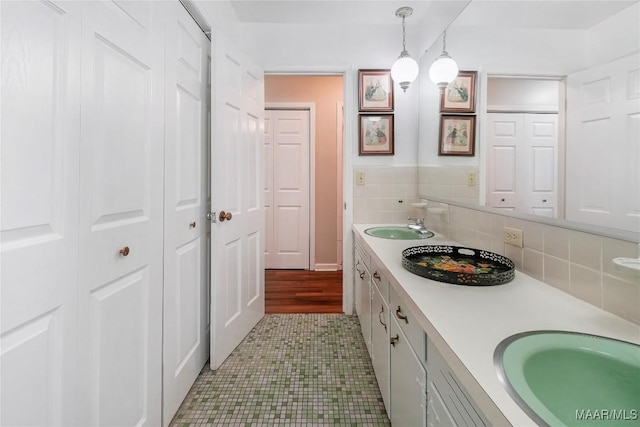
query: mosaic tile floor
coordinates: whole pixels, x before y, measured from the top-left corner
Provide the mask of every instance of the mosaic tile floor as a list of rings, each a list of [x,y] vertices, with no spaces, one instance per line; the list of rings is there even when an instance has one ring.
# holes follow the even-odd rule
[[[329,314],[267,314],[216,372],[205,366],[172,422],[171,426],[375,426],[390,426],[356,316]]]

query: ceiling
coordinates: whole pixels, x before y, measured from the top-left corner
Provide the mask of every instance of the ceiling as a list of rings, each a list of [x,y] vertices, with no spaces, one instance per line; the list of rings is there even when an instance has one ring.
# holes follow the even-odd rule
[[[401,6],[411,6],[414,10],[413,15],[407,19],[407,25],[420,23],[434,3],[451,2],[463,2],[467,0],[408,1],[404,0],[358,0],[344,1],[322,0],[231,0],[231,4],[240,22],[247,23],[309,24],[376,25],[399,25],[399,18],[395,16],[395,11]],[[640,0],[472,0],[470,4],[457,20],[455,25],[485,25],[509,27],[586,29]]]
[[[260,0],[231,0],[231,4],[235,10],[240,22],[249,23],[313,24],[349,24],[360,25],[371,24],[375,25],[388,24],[399,24],[401,19],[395,16],[395,11],[401,7],[408,6],[414,8],[413,15],[407,21],[419,22],[430,5],[431,1],[382,0],[358,0],[344,1],[322,0],[286,0],[282,1]]]

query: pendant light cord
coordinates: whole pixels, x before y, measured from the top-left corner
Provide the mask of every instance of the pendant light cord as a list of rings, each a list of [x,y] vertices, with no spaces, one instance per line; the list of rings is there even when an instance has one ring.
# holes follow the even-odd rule
[[[403,15],[402,19],[403,37],[403,51],[406,51],[406,40],[405,42],[406,36],[406,29],[405,18]]]

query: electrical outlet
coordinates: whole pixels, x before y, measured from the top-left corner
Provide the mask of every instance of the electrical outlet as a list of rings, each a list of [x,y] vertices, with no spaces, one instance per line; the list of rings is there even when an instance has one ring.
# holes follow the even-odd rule
[[[366,183],[366,176],[365,172],[357,172],[356,177],[356,185],[365,185]]]
[[[523,248],[523,230],[507,227],[503,227],[503,242],[518,247]]]
[[[476,177],[475,173],[472,172],[467,174],[467,185],[470,186],[475,186],[476,184]]]

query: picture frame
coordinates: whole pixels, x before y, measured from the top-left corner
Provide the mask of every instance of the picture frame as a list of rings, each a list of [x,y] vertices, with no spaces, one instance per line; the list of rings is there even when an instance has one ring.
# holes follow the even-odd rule
[[[441,156],[475,156],[475,115],[441,115],[439,139],[439,149],[438,154]]]
[[[392,112],[394,108],[394,95],[393,91],[394,87],[391,75],[390,70],[373,70],[361,69],[359,72],[359,111],[364,112]]]
[[[444,113],[450,112],[457,113],[471,113],[475,112],[475,101],[476,83],[477,71],[460,71],[455,79],[443,90],[441,94],[440,111]]]
[[[359,115],[359,155],[394,155],[394,118],[393,114],[378,115],[364,114]]]

